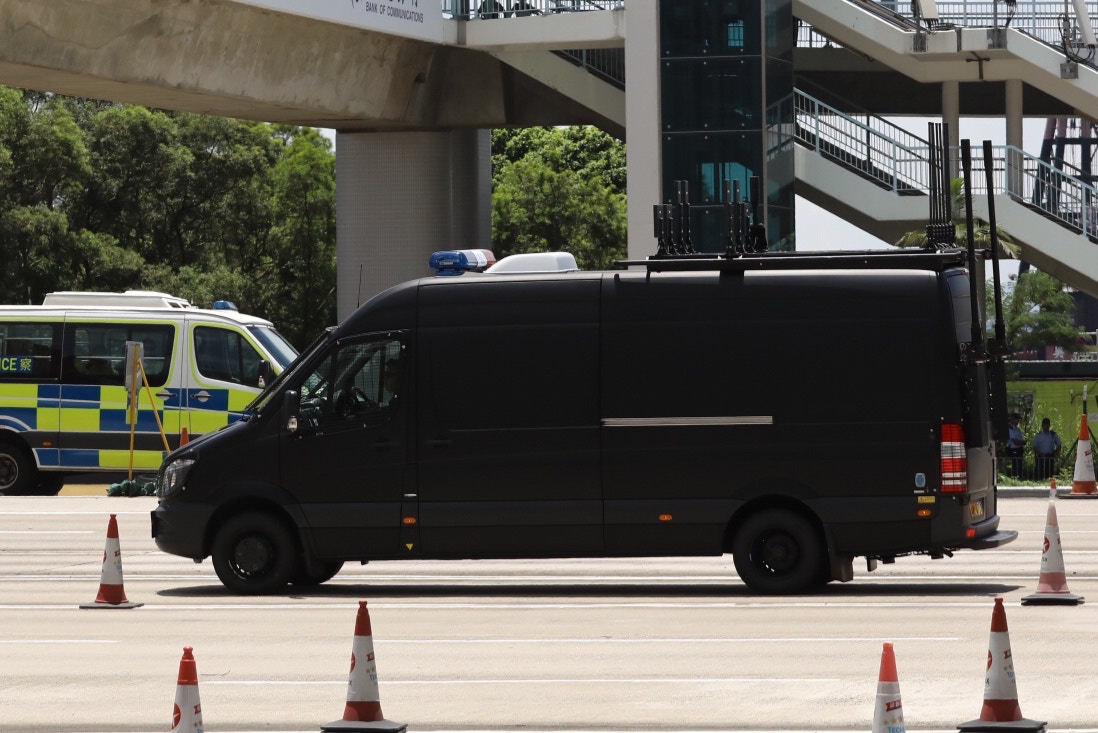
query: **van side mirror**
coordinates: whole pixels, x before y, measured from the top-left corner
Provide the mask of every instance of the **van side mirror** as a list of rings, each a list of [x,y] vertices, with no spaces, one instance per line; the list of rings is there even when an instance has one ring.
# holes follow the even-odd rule
[[[270,363],[266,360],[261,360],[259,365],[258,376],[258,382],[257,386],[262,389],[271,383],[274,376]]]
[[[298,428],[298,414],[300,407],[300,396],[298,392],[294,390],[287,390],[283,396],[282,408],[281,410],[282,424],[285,430],[292,434],[297,432]]]

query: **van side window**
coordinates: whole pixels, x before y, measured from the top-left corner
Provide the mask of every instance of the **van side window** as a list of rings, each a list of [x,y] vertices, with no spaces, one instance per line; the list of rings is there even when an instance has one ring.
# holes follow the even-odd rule
[[[59,347],[61,328],[61,323],[0,323],[0,381],[30,381],[57,380],[60,369]]]
[[[125,381],[126,341],[142,342],[143,346],[143,365],[150,387],[161,387],[168,379],[175,337],[175,326],[168,324],[107,324],[74,323],[67,324],[61,380],[71,384],[86,384],[112,386],[123,386]]]
[[[255,387],[259,387],[261,356],[241,333],[229,329],[203,326],[199,326],[194,329],[194,343],[195,363],[200,374],[207,378]]]
[[[381,424],[388,420],[398,404],[403,377],[401,344],[398,339],[384,338],[341,342],[330,357],[305,379],[301,388],[301,410],[299,416],[305,424],[323,427],[346,422]]]

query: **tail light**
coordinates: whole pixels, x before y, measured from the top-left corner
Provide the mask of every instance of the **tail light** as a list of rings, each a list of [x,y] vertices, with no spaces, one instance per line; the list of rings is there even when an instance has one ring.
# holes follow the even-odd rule
[[[941,442],[940,446],[941,464],[941,489],[943,493],[963,493],[967,491],[968,468],[964,429],[961,424],[946,423],[941,426]]]

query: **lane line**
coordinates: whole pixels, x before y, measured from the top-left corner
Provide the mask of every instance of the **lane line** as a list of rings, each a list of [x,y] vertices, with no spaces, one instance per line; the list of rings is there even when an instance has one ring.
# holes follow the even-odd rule
[[[835,683],[843,682],[838,678],[766,678],[762,677],[742,678],[673,678],[655,677],[651,678],[533,679],[518,680],[512,679],[443,680],[384,680],[384,685],[407,685],[416,686],[439,685],[504,685],[585,684],[711,684],[744,683],[783,683],[806,684]],[[258,686],[262,685],[293,686],[347,686],[347,680],[320,681],[316,680],[205,680],[200,677],[201,685],[238,686]]]

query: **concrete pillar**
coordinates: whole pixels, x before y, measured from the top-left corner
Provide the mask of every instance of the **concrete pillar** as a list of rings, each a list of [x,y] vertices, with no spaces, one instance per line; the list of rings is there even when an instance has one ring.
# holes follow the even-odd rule
[[[433,274],[426,264],[432,251],[453,248],[491,248],[491,139],[489,130],[459,130],[446,132],[336,133],[337,218],[337,316],[341,321],[368,298],[400,282]]]
[[[959,143],[960,139],[959,126],[960,119],[959,108],[959,82],[953,81],[942,82],[942,120],[948,127],[948,145],[951,151],[949,159],[949,175],[951,180],[960,177],[960,164]]]
[[[1023,110],[1023,83],[1019,80],[1006,80],[1005,85],[1005,128],[1007,145],[1021,151],[1024,145],[1023,132],[1024,121]],[[1006,188],[1005,193],[1015,197],[1022,197],[1024,183],[1022,167],[1021,153],[1008,149],[1006,156]]]
[[[661,201],[661,116],[660,111],[658,1],[631,3],[625,16],[627,42],[625,49],[626,91],[628,210],[628,257],[639,260],[656,252],[656,240],[653,234],[652,206]]]

